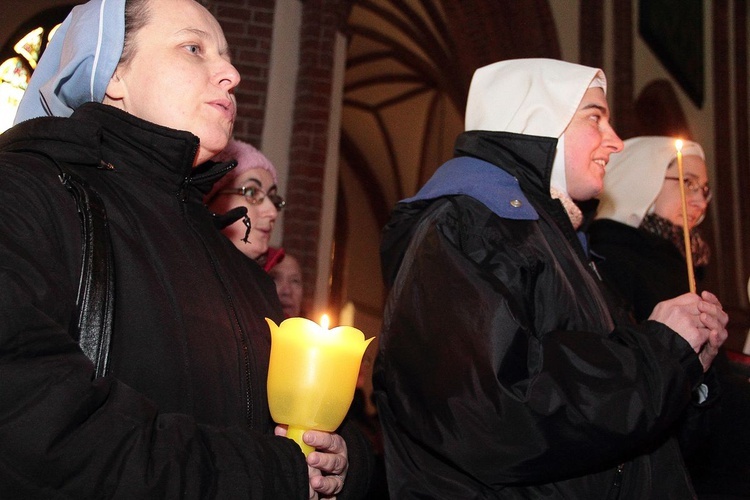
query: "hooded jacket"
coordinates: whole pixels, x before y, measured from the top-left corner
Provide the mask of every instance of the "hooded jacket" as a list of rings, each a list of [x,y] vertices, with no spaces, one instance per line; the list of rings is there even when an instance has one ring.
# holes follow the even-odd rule
[[[702,366],[689,344],[662,323],[650,321],[640,326],[617,326],[620,312],[611,310],[595,272],[561,202],[550,197],[550,184],[558,139],[506,131],[468,130],[456,142],[456,158],[443,165],[416,196],[398,204],[383,234],[381,257],[385,282],[390,289],[373,380],[384,435],[389,486],[392,498],[551,498],[584,498],[681,499],[694,497],[676,442],[666,432],[685,407],[702,376]],[[572,77],[585,90],[595,73],[585,72]]]
[[[213,182],[228,170],[227,165],[210,163],[192,168],[199,139],[189,133],[156,126],[108,106],[90,102],[79,107],[70,118],[45,117],[23,122],[0,136],[0,402],[0,498],[307,498],[308,476],[303,454],[291,440],[275,437],[265,395],[270,338],[264,316],[279,322],[283,317],[272,279],[216,230],[212,215],[201,201]],[[81,260],[81,228],[74,201],[57,178],[58,170],[41,152],[53,157],[90,184],[101,197],[107,210],[115,264],[115,310],[109,375],[93,380],[93,367],[71,336]],[[360,452],[360,436],[343,431],[352,458]],[[357,491],[360,466],[351,466],[347,484]]]

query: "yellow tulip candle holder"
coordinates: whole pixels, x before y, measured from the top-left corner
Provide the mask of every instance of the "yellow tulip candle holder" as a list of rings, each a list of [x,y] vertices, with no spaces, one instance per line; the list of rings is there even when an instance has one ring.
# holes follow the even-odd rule
[[[362,358],[367,347],[372,338],[365,340],[364,335],[360,330],[349,326],[340,326],[329,330],[326,323],[322,326],[306,318],[288,318],[279,325],[267,318],[272,340],[267,384],[269,407],[274,422],[288,425],[287,436],[298,444],[306,456],[314,449],[303,442],[302,435],[308,429],[333,432],[342,422],[352,402]]]

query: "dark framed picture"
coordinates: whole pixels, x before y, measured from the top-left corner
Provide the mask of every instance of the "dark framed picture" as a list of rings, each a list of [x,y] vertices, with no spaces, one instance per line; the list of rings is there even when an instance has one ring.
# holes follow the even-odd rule
[[[639,0],[639,32],[643,39],[691,99],[698,107],[702,107],[704,96],[704,55],[703,0]]]

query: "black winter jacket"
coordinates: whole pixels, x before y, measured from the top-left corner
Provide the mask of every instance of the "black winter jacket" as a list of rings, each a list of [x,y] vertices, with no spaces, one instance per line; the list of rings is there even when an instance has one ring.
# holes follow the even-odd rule
[[[266,377],[271,338],[264,317],[280,321],[283,317],[271,278],[220,234],[201,198],[229,167],[211,163],[192,168],[199,141],[193,134],[153,125],[109,106],[93,103],[82,105],[70,118],[38,118],[20,124],[0,136],[0,498],[307,498],[307,471],[303,456],[294,442],[274,436],[266,396]],[[55,165],[33,151],[47,152],[89,183],[102,197],[107,211],[114,252],[116,294],[110,375],[92,381],[92,365],[70,336],[80,271],[81,227],[72,196],[61,185]],[[354,462],[364,443],[344,433]],[[353,465],[346,487],[358,489],[357,469]]]
[[[689,286],[686,269],[686,260],[672,242],[661,237],[610,219],[601,219],[593,222],[587,230],[591,252],[602,258],[596,263],[605,282],[610,283],[625,300],[634,316],[635,320],[639,322],[647,319],[656,303],[689,292]],[[705,267],[695,267],[695,273],[699,286],[705,271]]]
[[[706,375],[709,399],[701,405],[690,406],[679,434],[681,447],[697,493],[702,495],[731,498],[750,498],[750,430],[746,427],[750,417],[750,383],[745,375],[735,372],[722,348]],[[610,219],[601,219],[594,222],[589,229],[591,250],[600,256],[598,267],[604,280],[616,290],[630,307],[636,320],[640,321],[646,318],[657,302],[689,291],[685,258],[672,242],[661,237]],[[701,282],[706,270],[705,266],[695,266],[695,273],[699,294],[701,290]]]
[[[613,317],[588,258],[560,202],[549,196],[549,183],[555,146],[555,139],[482,131],[461,134],[455,153],[485,161],[485,181],[442,191],[425,186],[431,194],[398,205],[384,233],[381,247],[384,277],[390,288],[373,382],[384,433],[389,486],[392,498],[458,498],[683,499],[694,496],[676,444],[666,431],[688,404],[692,390],[702,379],[702,366],[689,344],[663,324],[650,321],[639,327],[614,327]],[[529,202],[534,207],[530,216],[500,216],[488,206],[524,207]],[[508,189],[495,189],[505,181]]]

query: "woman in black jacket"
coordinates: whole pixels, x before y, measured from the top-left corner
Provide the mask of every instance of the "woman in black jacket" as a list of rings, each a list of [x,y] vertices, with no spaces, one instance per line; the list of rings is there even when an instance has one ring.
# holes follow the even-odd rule
[[[365,489],[366,467],[347,465],[366,443],[361,435],[344,426],[340,434],[309,431],[304,438],[317,450],[306,459],[293,441],[275,435],[265,396],[270,340],[264,316],[278,322],[283,318],[272,280],[219,233],[201,199],[230,166],[206,161],[223,149],[230,138],[236,111],[234,89],[239,82],[219,23],[194,0],[95,0],[74,9],[43,55],[20,107],[15,126],[0,136],[0,441],[0,498],[299,498],[356,495]],[[93,219],[105,209],[113,263],[114,291],[112,307],[100,312],[113,318],[110,348],[101,378],[76,341],[78,316],[96,319],[100,303],[76,305],[82,273],[82,224],[75,201],[59,181],[75,177],[81,190],[98,193],[101,203],[91,198]]]
[[[607,170],[596,218],[588,230],[592,252],[604,258],[596,263],[606,280],[625,299],[637,322],[646,320],[656,303],[689,291],[683,230],[682,208],[674,139],[669,137],[646,136],[626,139],[624,151],[613,156]],[[696,281],[700,284],[710,257],[710,250],[696,226],[704,219],[711,198],[704,152],[698,143],[685,140],[682,149],[687,213]]]
[[[637,322],[645,321],[657,302],[689,290],[678,170],[674,137],[646,136],[626,139],[624,151],[613,156],[609,165],[596,217],[588,231],[591,248],[597,257],[597,266],[608,286],[613,288]],[[750,430],[746,424],[750,418],[750,384],[746,376],[734,371],[723,350],[714,362],[710,377],[713,381],[704,402],[690,406],[679,427],[680,443],[698,496],[702,499],[719,499],[750,498]],[[682,152],[688,226],[698,291],[710,257],[709,248],[697,227],[704,217],[711,198],[704,152],[698,142],[684,141]]]
[[[390,287],[373,381],[384,435],[386,465],[391,498],[468,498],[685,499],[693,494],[669,427],[682,412],[725,337],[727,317],[714,295],[683,295],[660,304],[643,326],[616,325],[578,231],[584,216],[577,203],[600,193],[607,160],[623,146],[609,122],[605,77],[600,70],[551,59],[505,60],[476,70],[467,99],[466,130],[456,141],[455,158],[442,165],[417,195],[399,203],[385,229],[381,249],[384,278]]]

